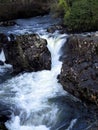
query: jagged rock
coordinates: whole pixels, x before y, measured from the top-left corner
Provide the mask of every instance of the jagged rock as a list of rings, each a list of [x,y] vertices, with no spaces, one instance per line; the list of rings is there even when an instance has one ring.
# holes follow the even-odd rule
[[[45,69],[51,69],[51,55],[47,47],[47,42],[46,40],[41,38],[36,34],[29,34],[21,35],[19,36],[10,34],[9,37],[9,38],[5,35],[3,33],[2,36],[1,41],[3,45],[3,49],[5,54],[6,61],[5,62],[9,64],[13,65],[13,69],[15,73],[18,73],[24,71],[37,71]],[[11,40],[9,42],[8,38],[9,39]]]
[[[64,45],[62,50],[64,53],[61,58],[63,61],[62,70],[61,68],[61,73],[59,76],[59,80],[62,85],[63,85],[64,89],[73,95],[85,101],[91,102],[96,104],[98,107],[98,36],[93,35],[85,36],[81,35],[73,35],[69,37],[66,44]]]

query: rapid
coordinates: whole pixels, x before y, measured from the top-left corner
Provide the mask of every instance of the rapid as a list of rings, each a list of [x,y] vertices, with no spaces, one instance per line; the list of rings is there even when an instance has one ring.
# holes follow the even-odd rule
[[[86,110],[84,110],[84,107],[79,100],[73,97],[66,92],[61,85],[58,81],[57,77],[59,74],[61,70],[62,63],[59,59],[62,53],[61,49],[62,45],[66,42],[67,34],[60,34],[57,30],[55,33],[51,34],[46,31],[49,26],[56,24],[60,20],[54,20],[49,16],[45,16],[43,17],[39,17],[28,19],[20,19],[16,20],[17,23],[18,24],[12,27],[0,27],[0,31],[1,31],[7,34],[12,33],[20,35],[20,34],[29,33],[35,33],[39,34],[42,38],[46,39],[48,43],[48,49],[50,50],[52,59],[51,70],[46,70],[35,72],[27,73],[27,72],[19,74],[16,76],[10,76],[10,74],[12,70],[12,66],[10,65],[5,64],[4,66],[0,66],[0,77],[1,75],[0,84],[0,101],[2,101],[10,105],[12,110],[11,119],[6,122],[5,124],[8,130],[83,130],[84,127],[85,129],[85,122],[84,118],[85,116]],[[0,60],[4,61],[5,59],[3,51],[3,49],[0,55]]]

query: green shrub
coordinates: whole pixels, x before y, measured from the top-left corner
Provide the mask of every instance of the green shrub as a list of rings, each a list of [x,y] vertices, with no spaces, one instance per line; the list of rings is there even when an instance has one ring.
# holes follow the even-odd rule
[[[54,3],[54,6],[52,10],[54,11],[55,16],[58,16],[63,18],[63,22],[67,27],[69,31],[77,32],[92,31],[98,30],[98,0],[59,0]]]
[[[51,6],[51,11],[54,16],[56,17],[60,16],[58,17],[63,17],[65,13],[66,12],[70,9],[69,8],[67,1],[66,3],[66,0],[59,0],[57,1],[58,0],[54,1],[53,5],[52,3]]]
[[[67,24],[67,26],[70,31],[75,31],[80,32],[85,31],[98,30],[98,0],[82,0],[74,2],[71,8],[70,15],[69,14],[66,18],[66,12],[64,15],[64,22],[66,26]]]

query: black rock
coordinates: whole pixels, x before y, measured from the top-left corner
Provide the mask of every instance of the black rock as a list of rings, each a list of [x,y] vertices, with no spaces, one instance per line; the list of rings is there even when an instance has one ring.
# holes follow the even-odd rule
[[[39,35],[35,34],[27,34],[18,36],[11,34],[9,35],[10,39],[10,41],[8,41],[8,36],[7,36],[3,34],[1,36],[1,43],[3,44],[3,48],[5,56],[6,61],[4,62],[10,64],[13,66],[14,73],[18,73],[24,71],[37,71],[45,69],[47,70],[51,69],[51,55],[47,47],[47,42],[46,40],[39,37]]]
[[[98,107],[98,36],[96,36],[92,35],[88,37],[89,36],[84,35],[76,34],[78,35],[73,35],[69,36],[68,40],[62,48],[63,54],[61,58],[63,62],[62,68],[61,71],[59,78],[59,82],[62,84],[64,89],[73,95],[83,100],[83,101],[93,103],[97,105]]]
[[[0,60],[0,65],[3,66],[4,64],[4,62]]]

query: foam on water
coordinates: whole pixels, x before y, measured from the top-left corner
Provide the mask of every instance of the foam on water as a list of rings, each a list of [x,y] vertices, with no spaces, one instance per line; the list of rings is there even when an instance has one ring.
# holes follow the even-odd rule
[[[2,75],[2,73],[6,72],[8,68],[9,69],[13,67],[12,66],[8,64],[4,64],[3,66],[0,66],[0,75]],[[5,56],[3,50],[2,50],[0,54],[0,60],[4,62],[5,62]]]
[[[58,31],[52,34],[47,32],[47,28],[57,23],[58,23],[59,20],[54,19],[54,20],[49,16],[45,16],[43,17],[37,17],[29,19],[20,19],[16,20],[17,25],[16,26],[8,27],[0,27],[0,32],[7,34],[12,33],[19,35],[21,34],[28,33],[38,33],[41,37],[46,39],[48,43],[48,47],[51,53],[51,58],[52,62],[51,66],[51,70],[45,70],[37,72],[28,73],[20,74],[14,77],[11,76],[12,66],[10,65],[4,64],[4,66],[0,66],[0,99],[1,103],[2,101],[10,106],[12,111],[11,119],[5,123],[8,130],[71,130],[76,128],[76,129],[80,130],[85,128],[85,122],[84,118],[85,112],[85,110],[83,114],[83,110],[81,107],[80,103],[66,92],[62,88],[61,84],[58,83],[57,76],[60,72],[61,70],[62,62],[58,61],[61,54],[62,53],[60,49],[66,40],[67,35],[63,34],[59,34]],[[3,51],[0,55],[0,60],[5,61],[5,59]],[[10,41],[10,39],[8,36],[8,40]]]
[[[5,56],[3,50],[2,50],[0,54],[0,60],[4,62],[5,60]]]
[[[12,121],[13,123],[10,127],[10,124],[7,124],[8,129],[13,130],[49,130],[49,128],[47,128],[47,127],[43,125],[37,126],[28,126],[30,125],[26,126],[24,125],[20,126],[20,119],[18,116],[14,117],[14,121]]]
[[[8,130],[49,130],[51,125],[55,124],[55,122],[59,115],[58,113],[59,109],[57,105],[49,102],[49,99],[66,94],[62,87],[58,82],[57,80],[57,76],[60,72],[62,63],[59,61],[60,53],[61,55],[60,49],[66,40],[66,35],[62,35],[58,34],[53,37],[50,37],[47,35],[40,36],[46,39],[48,43],[48,47],[51,53],[52,59],[52,67],[51,71],[45,70],[37,72],[27,73],[22,74],[9,80],[2,84],[3,90],[1,94],[0,95],[1,96],[3,95],[3,99],[6,103],[9,100],[10,103],[15,105],[19,110],[19,113],[13,113],[11,120],[6,122],[6,127],[7,125]],[[8,96],[4,95],[6,93],[10,93],[10,95]]]
[[[72,130],[72,129],[75,124],[77,120],[78,119],[73,119],[70,124],[70,126],[65,130]]]

